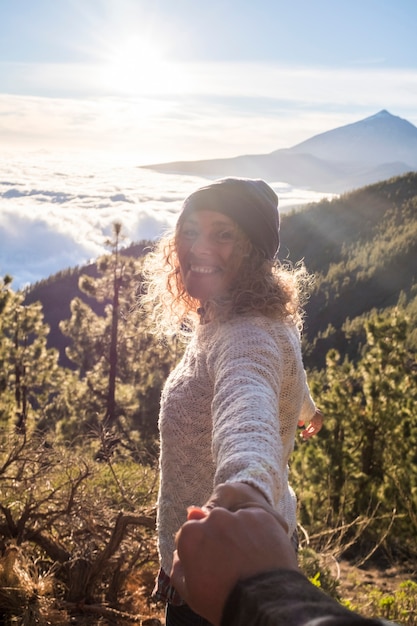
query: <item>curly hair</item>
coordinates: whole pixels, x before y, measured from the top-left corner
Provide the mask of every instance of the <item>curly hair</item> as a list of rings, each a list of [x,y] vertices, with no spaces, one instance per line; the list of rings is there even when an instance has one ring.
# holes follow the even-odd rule
[[[237,244],[241,259],[241,264],[236,281],[226,295],[212,299],[204,303],[204,316],[211,321],[225,321],[237,315],[259,314],[288,323],[296,324],[301,333],[303,318],[303,306],[306,300],[311,280],[302,262],[294,266],[289,262],[266,260],[264,254],[252,244],[241,230]],[[180,219],[174,233],[168,234],[161,238],[144,260],[141,302],[143,306],[150,305],[148,313],[151,329],[155,334],[162,336],[182,335],[186,338],[200,320],[202,303],[188,294],[182,281],[177,253],[177,238],[180,226]]]

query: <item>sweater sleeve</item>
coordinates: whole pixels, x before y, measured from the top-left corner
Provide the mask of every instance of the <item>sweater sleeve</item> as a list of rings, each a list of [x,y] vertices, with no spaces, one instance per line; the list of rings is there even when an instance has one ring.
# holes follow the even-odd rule
[[[275,570],[239,582],[229,596],[223,611],[221,626],[245,626],[249,624],[253,626],[382,626],[388,622],[376,619],[368,619],[352,612],[328,596],[322,591],[311,584],[305,576],[298,572],[287,570]]]
[[[304,398],[299,419],[299,423],[307,424],[313,416],[316,410],[316,406],[311,396],[308,386],[306,372],[305,377],[306,381]]]
[[[283,414],[280,406],[281,390],[285,373],[284,356],[278,343],[265,328],[249,323],[236,323],[222,328],[218,333],[208,359],[214,392],[212,405],[213,427],[213,457],[216,469],[215,484],[234,481],[245,482],[259,489],[273,506],[282,496],[287,483],[287,462],[292,449],[297,420],[295,416]]]

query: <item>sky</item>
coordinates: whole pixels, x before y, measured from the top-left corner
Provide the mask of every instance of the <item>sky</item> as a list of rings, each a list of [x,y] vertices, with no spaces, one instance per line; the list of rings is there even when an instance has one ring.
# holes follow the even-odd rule
[[[295,145],[314,135],[359,120],[385,109],[417,125],[417,2],[410,0],[216,0],[197,0],[0,0],[0,154],[62,153],[79,159],[93,154],[97,158],[146,164],[176,160],[190,160],[265,153]]]

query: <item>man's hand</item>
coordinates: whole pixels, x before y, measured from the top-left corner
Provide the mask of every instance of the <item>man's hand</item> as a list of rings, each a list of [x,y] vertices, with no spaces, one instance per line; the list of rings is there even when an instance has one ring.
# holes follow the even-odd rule
[[[214,508],[209,512],[192,506],[188,513],[189,519],[177,534],[173,565],[171,573],[171,582],[190,607],[216,626],[220,625],[223,608],[228,596],[238,581],[263,572],[278,568],[298,570],[296,554],[284,528],[285,523],[279,515],[271,510],[272,514],[254,504],[252,508],[248,507],[232,512],[222,508]]]

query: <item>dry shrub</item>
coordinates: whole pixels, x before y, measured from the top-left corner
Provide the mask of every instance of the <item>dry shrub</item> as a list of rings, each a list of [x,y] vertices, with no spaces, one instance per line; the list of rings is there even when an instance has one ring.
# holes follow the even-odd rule
[[[84,454],[48,443],[41,439],[8,438],[0,448],[0,483],[2,491],[0,506],[0,607],[10,619],[18,619],[21,624],[67,624],[71,615],[88,615],[88,624],[103,623],[141,622],[144,616],[136,612],[141,605],[138,599],[152,570],[156,573],[157,559],[155,540],[155,511],[151,506],[155,500],[156,470],[117,456],[117,452],[106,462],[98,462]],[[133,587],[141,571],[146,572],[138,591]],[[134,610],[136,614],[129,613],[125,608]],[[147,581],[146,592],[150,589]]]

